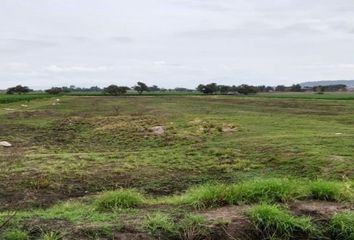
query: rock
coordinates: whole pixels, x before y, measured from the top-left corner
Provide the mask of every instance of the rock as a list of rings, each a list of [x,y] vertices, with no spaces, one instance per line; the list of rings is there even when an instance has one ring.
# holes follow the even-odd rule
[[[342,135],[342,133],[335,133],[335,135]]]
[[[28,105],[22,104],[21,107],[28,107]]]
[[[60,99],[56,99],[57,102],[60,102]]]
[[[164,134],[165,131],[163,126],[157,126],[150,128],[150,130],[153,134],[160,135]]]
[[[4,108],[4,110],[9,111],[15,111],[17,109],[8,108]]]
[[[7,147],[12,147],[12,144],[6,141],[1,141],[0,144],[0,146]]]

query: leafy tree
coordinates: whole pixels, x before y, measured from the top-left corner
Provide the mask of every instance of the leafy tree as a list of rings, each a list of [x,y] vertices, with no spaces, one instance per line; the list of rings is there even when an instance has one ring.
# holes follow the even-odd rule
[[[294,84],[290,87],[290,91],[293,92],[301,92],[302,90],[302,88],[300,84]]]
[[[257,93],[258,91],[257,87],[252,86],[244,84],[241,85],[237,87],[237,92],[241,94],[248,95],[248,94]]]
[[[283,85],[279,85],[275,87],[275,91],[282,92],[286,91],[286,87]]]
[[[18,85],[14,87],[12,87],[7,89],[7,94],[23,94],[33,91],[33,90],[26,86]]]
[[[232,92],[232,87],[225,85],[219,85],[218,88],[221,94],[226,94],[230,92]]]
[[[129,87],[113,85],[111,85],[103,89],[103,93],[106,94],[114,96],[125,94],[130,88]]]
[[[134,90],[138,92],[140,94],[141,94],[145,91],[149,91],[149,89],[147,85],[145,83],[141,82],[137,82],[137,84],[134,88]]]
[[[63,88],[57,87],[53,87],[44,91],[47,92],[45,93],[56,95],[62,92],[64,92]]]
[[[219,89],[217,84],[215,83],[209,83],[211,84],[204,85],[202,84],[198,85],[197,90],[198,91],[199,91],[205,94],[212,94],[216,93]]]
[[[160,91],[161,89],[156,85],[152,85],[154,86],[148,87],[149,91]]]

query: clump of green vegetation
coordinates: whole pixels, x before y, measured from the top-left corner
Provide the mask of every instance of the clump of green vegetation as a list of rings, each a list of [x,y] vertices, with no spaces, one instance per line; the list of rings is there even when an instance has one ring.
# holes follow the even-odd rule
[[[297,234],[304,234],[309,235],[318,231],[309,217],[296,217],[284,210],[275,205],[262,204],[251,208],[248,212],[248,215],[250,219],[255,226],[260,232],[263,237],[267,239],[273,238],[275,237],[281,239],[289,239],[293,237]]]
[[[338,200],[346,198],[350,199],[350,192],[345,193],[341,190],[346,187],[344,184],[335,182],[332,184],[328,181],[329,185],[325,185],[327,191],[322,193],[320,192],[315,196],[316,189],[320,190],[321,182],[316,182],[314,183],[292,179],[271,178],[269,179],[259,179],[248,181],[242,183],[229,185],[219,184],[208,184],[192,188],[179,198],[175,199],[177,203],[187,204],[199,209],[220,206],[230,204],[251,203],[268,202],[270,203],[285,202],[302,199],[327,199],[331,196],[335,197],[334,200]],[[322,195],[326,194],[327,198]]]
[[[29,238],[29,237],[28,233],[22,230],[18,229],[11,229],[4,233],[3,238],[5,240],[28,240]]]
[[[209,232],[208,228],[206,224],[206,220],[203,216],[194,214],[187,214],[179,223],[178,228],[179,234],[181,239],[190,240],[203,239],[207,236]]]
[[[142,194],[135,190],[118,190],[116,191],[111,191],[103,193],[97,197],[95,201],[95,205],[98,210],[105,210],[120,209],[135,208],[140,206],[145,202],[145,198]]]
[[[194,187],[189,190],[183,195],[182,195],[180,199],[177,198],[177,203],[187,204],[192,206],[195,208],[200,209],[204,208],[221,206],[227,204],[226,199],[226,195],[229,189],[230,188],[226,185],[222,184],[206,184],[208,185],[203,185],[195,187]]]
[[[304,198],[306,195],[306,189],[303,184],[296,180],[285,179],[275,178],[269,179],[258,179],[245,182],[238,184],[232,186],[229,193],[227,195],[227,202],[231,204],[235,204],[241,202],[247,203],[268,202],[286,202],[292,200]]]
[[[175,224],[173,220],[169,215],[162,213],[155,213],[155,214],[147,216],[146,221],[145,219],[144,226],[145,228],[150,234],[155,235],[172,236],[178,235],[177,234],[177,229]]]
[[[338,182],[334,182],[322,180],[317,180],[319,181],[310,182],[309,184],[310,198],[313,199],[325,200],[330,201],[334,201],[349,200],[351,194],[347,190],[349,189],[343,184]]]
[[[50,233],[45,233],[41,235],[41,240],[59,240],[61,239],[60,235],[54,232],[48,232]]]
[[[341,240],[353,240],[354,238],[354,212],[345,212],[343,213],[339,213],[337,214],[331,219],[330,224],[330,228],[331,232],[333,235],[334,239]]]

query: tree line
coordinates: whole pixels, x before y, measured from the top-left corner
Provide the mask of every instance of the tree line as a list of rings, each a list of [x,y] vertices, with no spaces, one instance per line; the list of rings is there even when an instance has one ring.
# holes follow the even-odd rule
[[[237,86],[235,85],[219,85],[215,83],[203,84],[199,84],[195,90],[186,88],[182,88],[166,89],[158,87],[157,85],[149,86],[143,82],[137,82],[136,86],[131,87],[114,85],[114,84],[108,86],[104,88],[102,88],[95,86],[88,88],[80,88],[72,85],[69,87],[55,87],[45,90],[46,93],[56,95],[56,94],[74,92],[100,92],[106,95],[110,95],[114,96],[126,94],[129,91],[135,91],[139,94],[146,92],[164,92],[168,91],[187,92],[194,92],[196,91],[206,95],[217,94],[229,95],[238,94],[248,95],[249,94],[255,94],[259,92],[293,92],[312,91],[318,93],[340,91],[346,91],[347,89],[346,85],[341,84],[322,86],[316,86],[309,88],[304,88],[299,84],[294,84],[290,86],[280,85],[275,87],[262,85],[258,86],[243,84]],[[19,85],[7,89],[7,94],[25,94],[34,91],[26,86]]]

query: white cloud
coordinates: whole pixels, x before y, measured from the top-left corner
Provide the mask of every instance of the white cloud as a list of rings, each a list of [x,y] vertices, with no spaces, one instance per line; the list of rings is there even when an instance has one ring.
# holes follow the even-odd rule
[[[96,66],[92,67],[86,66],[63,66],[52,65],[45,67],[45,70],[56,73],[71,72],[76,72],[81,73],[79,72],[86,73],[90,73],[105,72],[109,70],[110,69],[106,66]]]
[[[53,0],[49,1],[1,0],[0,5],[0,36],[0,88],[22,83],[45,88],[53,85],[74,84],[78,86],[98,85],[102,86],[114,83],[125,85],[134,85],[137,80],[166,87],[184,86],[194,87],[201,82],[215,81],[225,84],[251,83],[256,84],[290,84],[301,81],[328,79],[353,79],[354,25],[354,0],[319,0],[315,1],[301,0],[276,0],[272,1],[256,0],[157,0],[151,1],[139,0],[123,1],[109,0],[97,1],[77,0],[73,1]]]

